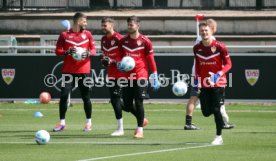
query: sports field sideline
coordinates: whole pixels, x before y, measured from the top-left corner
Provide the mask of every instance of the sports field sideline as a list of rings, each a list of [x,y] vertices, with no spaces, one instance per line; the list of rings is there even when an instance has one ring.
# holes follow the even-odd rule
[[[215,135],[215,127],[212,116],[208,118],[203,117],[200,110],[196,110],[193,116],[194,123],[199,126],[202,130],[192,131],[184,131],[183,129],[185,118],[185,104],[145,104],[146,117],[150,123],[145,129],[144,134],[145,138],[141,140],[134,140],[133,135],[136,124],[133,116],[128,113],[123,113],[125,130],[125,135],[121,137],[111,137],[110,135],[116,127],[116,122],[113,110],[110,104],[103,104],[97,103],[93,104],[93,131],[86,133],[82,131],[85,119],[82,104],[76,104],[68,110],[67,120],[67,128],[62,132],[55,133],[51,131],[58,120],[58,104],[46,104],[0,103],[0,161],[63,160],[96,160],[127,161],[131,160],[140,161],[144,160],[153,161],[157,160],[160,161],[170,160],[177,161],[234,161],[271,161],[276,159],[276,105],[227,105],[227,111],[230,117],[230,121],[237,126],[233,129],[223,131],[224,144],[220,146],[212,146],[210,143]],[[51,136],[50,142],[46,145],[37,145],[34,140],[34,136],[35,132],[42,129],[49,131]],[[44,117],[33,117],[32,114],[38,111],[42,112]]]

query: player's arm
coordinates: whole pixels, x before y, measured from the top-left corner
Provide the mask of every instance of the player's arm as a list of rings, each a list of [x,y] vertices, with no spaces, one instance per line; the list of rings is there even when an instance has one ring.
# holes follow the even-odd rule
[[[200,79],[199,72],[200,74],[199,61],[197,55],[196,57],[195,47],[195,45],[193,49],[194,57],[194,82],[193,87],[196,92],[199,92],[200,82],[199,83]]]
[[[154,57],[154,53],[151,41],[148,39],[146,39],[145,42],[145,54],[147,59],[148,65],[149,63],[150,71],[153,73],[157,73],[157,68],[156,63]]]
[[[124,40],[122,39],[120,39],[118,45],[118,49],[119,53],[117,54],[118,58],[117,60],[118,60],[116,63],[117,69],[119,69],[120,71],[124,71],[122,70],[123,68],[122,64],[121,66],[121,61],[124,56],[124,51],[122,45]]]
[[[230,57],[226,48],[223,44],[221,47],[222,48],[221,52],[223,64],[225,66],[223,66],[221,71],[219,71],[219,74],[222,75],[228,72],[232,67],[232,63]]]
[[[149,64],[150,70],[152,73],[157,73],[157,68],[156,63],[154,58],[154,54],[150,54],[147,56],[147,60]]]
[[[91,33],[89,35],[89,48],[88,52],[89,50],[88,56],[92,56],[96,55],[96,51],[95,42]]]
[[[145,52],[147,60],[148,64],[149,63],[150,70],[152,73],[150,76],[150,83],[154,91],[157,91],[160,87],[160,83],[158,79],[158,76],[156,63],[154,58],[154,54],[152,44],[150,40],[148,40],[147,42],[146,40],[145,48]]]
[[[109,63],[108,59],[109,58],[104,55],[103,42],[103,36],[101,39],[101,48],[102,54],[100,54],[99,58],[103,67],[107,67],[109,65],[108,61]]]
[[[65,38],[64,33],[61,33],[56,44],[56,49],[55,51],[57,56],[71,55],[75,53],[76,51],[75,47],[74,49],[73,47],[68,50],[64,50]]]
[[[123,47],[122,48],[123,42],[125,40],[121,39],[120,39],[118,43],[118,52],[119,50],[118,57],[118,61],[121,61],[124,56],[124,52]]]
[[[221,76],[222,76],[230,70],[232,66],[232,63],[230,57],[226,48],[222,43],[220,46],[220,50],[222,62],[223,65],[221,70],[216,73],[209,72],[210,76],[208,79],[208,81],[209,81],[211,85],[215,85],[219,80]]]
[[[199,63],[198,58],[196,54],[196,50],[194,45],[193,49],[194,57],[194,77],[197,77],[199,72]]]

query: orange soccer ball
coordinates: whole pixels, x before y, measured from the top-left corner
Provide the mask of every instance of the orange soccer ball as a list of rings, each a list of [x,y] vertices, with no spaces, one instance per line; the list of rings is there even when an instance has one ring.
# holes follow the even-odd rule
[[[51,97],[50,93],[46,92],[42,92],[39,97],[41,103],[47,104],[48,103],[51,101]]]

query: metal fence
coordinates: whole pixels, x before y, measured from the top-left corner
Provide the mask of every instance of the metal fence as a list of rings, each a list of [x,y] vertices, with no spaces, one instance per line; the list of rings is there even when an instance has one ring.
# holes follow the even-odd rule
[[[242,9],[246,8],[257,9],[276,8],[276,0],[0,0],[0,9],[18,9],[22,10],[35,9],[76,9],[74,8],[83,9],[108,8],[183,8],[206,9]]]

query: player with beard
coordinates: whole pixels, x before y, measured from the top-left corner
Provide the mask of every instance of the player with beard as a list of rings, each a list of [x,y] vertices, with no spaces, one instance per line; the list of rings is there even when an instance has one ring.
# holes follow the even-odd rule
[[[65,117],[67,109],[67,103],[69,94],[74,86],[76,86],[79,88],[84,105],[84,109],[86,117],[86,121],[85,126],[83,130],[86,131],[91,131],[92,127],[92,122],[91,118],[92,114],[92,105],[90,99],[90,92],[91,87],[84,82],[85,78],[90,77],[91,69],[90,56],[96,53],[95,45],[92,34],[87,30],[85,30],[87,23],[87,16],[80,12],[74,14],[73,21],[73,26],[70,30],[62,32],[59,37],[56,46],[56,56],[64,56],[64,61],[62,69],[62,76],[63,80],[62,84],[61,91],[59,106],[59,113],[60,121],[52,131],[56,132],[64,130],[65,126]],[[75,60],[72,55],[76,54],[76,47],[81,47],[85,49],[85,51],[82,55],[83,60]]]
[[[143,131],[144,123],[144,110],[143,99],[148,98],[147,89],[149,75],[148,74],[148,64],[152,73],[150,79],[153,81],[150,81],[152,87],[155,91],[160,88],[160,84],[158,78],[157,69],[154,57],[154,54],[151,41],[145,36],[139,33],[140,24],[140,20],[137,16],[132,16],[127,19],[128,31],[128,35],[121,39],[120,42],[121,58],[128,56],[132,57],[135,61],[135,68],[132,70],[125,73],[124,72],[124,76],[128,81],[127,85],[123,85],[123,99],[125,108],[131,111],[135,111],[135,115],[137,122],[137,127],[134,134],[134,138],[140,139],[144,137]],[[123,65],[118,61],[117,66],[118,69],[123,71]],[[133,104],[133,99],[135,103],[135,107]]]
[[[116,119],[117,119],[117,129],[110,135],[113,136],[120,136],[124,135],[123,121],[122,114],[123,103],[121,100],[121,88],[117,81],[122,75],[121,71],[117,69],[116,64],[116,62],[120,60],[120,51],[118,46],[119,42],[122,37],[123,36],[119,33],[114,31],[114,24],[115,22],[113,18],[109,17],[104,17],[101,22],[101,26],[102,30],[105,35],[102,37],[101,42],[101,49],[103,53],[100,57],[101,62],[103,67],[107,67],[108,75],[108,85],[112,107],[113,107]]]

